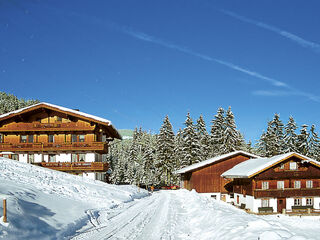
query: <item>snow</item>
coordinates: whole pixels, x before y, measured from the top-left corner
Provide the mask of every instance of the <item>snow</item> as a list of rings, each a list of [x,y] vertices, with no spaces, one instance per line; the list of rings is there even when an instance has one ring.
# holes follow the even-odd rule
[[[149,195],[145,190],[139,190],[133,186],[117,186],[104,183],[100,181],[96,181],[65,173],[43,168],[36,166],[4,158],[0,158],[0,194],[1,202],[4,196],[7,200],[8,220],[9,226],[0,221],[0,239],[57,239],[74,235],[76,230],[80,228],[88,222],[93,216],[97,215],[97,209],[108,209],[116,207],[120,204]],[[2,202],[0,204],[0,216],[2,213]]]
[[[166,190],[153,193],[152,196],[128,203],[124,204],[120,207],[115,209],[107,209],[99,212],[99,216],[96,220],[98,225],[85,226],[73,239],[75,240],[98,239],[125,239],[150,240],[162,239],[191,240],[195,239],[204,240],[210,239],[229,240],[265,240],[288,239],[292,240],[299,239],[303,240],[310,239],[319,239],[320,229],[320,217],[292,217],[280,215],[274,215],[262,216],[250,214],[229,204],[209,198],[194,191],[180,190]]]
[[[194,191],[180,190],[166,190],[155,192],[151,195],[133,186],[121,186],[111,185],[60,172],[55,171],[3,158],[0,158],[0,198],[6,198],[8,206],[8,224],[3,223],[3,218],[0,218],[0,239],[72,239],[76,240],[95,239],[125,239],[148,240],[166,239],[189,240],[197,239],[202,240],[210,239],[229,240],[268,240],[283,239],[296,240],[319,239],[320,233],[320,216],[303,216],[269,215],[265,216],[250,214],[222,201],[215,200],[205,195],[199,194]],[[3,211],[0,205],[0,216]]]
[[[229,153],[212,158],[209,159],[192,165],[185,167],[175,172],[179,174],[188,172],[210,164],[223,159],[231,157],[237,155],[241,154],[253,158],[259,158],[259,156],[249,153],[242,151],[236,151]]]
[[[106,119],[89,114],[75,110],[60,106],[44,102],[39,102],[41,103],[36,104],[23,108],[7,113],[0,115],[0,119],[7,116],[25,111],[26,110],[40,105],[44,105],[58,109],[62,111],[68,112],[79,115],[96,120],[107,124],[110,126],[112,125],[111,121]]]
[[[294,154],[296,155],[305,161],[314,163],[318,165],[320,163],[312,159],[302,155],[294,152],[279,155],[269,158],[262,158],[250,159],[239,164],[230,169],[222,174],[223,177],[234,178],[247,178],[256,173],[273,165],[278,163]]]

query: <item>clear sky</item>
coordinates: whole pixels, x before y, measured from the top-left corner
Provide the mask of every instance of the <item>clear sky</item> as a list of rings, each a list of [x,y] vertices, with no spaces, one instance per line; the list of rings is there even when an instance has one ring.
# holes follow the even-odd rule
[[[315,124],[320,130],[320,30],[320,1],[310,0],[221,1],[171,0],[154,1],[150,0],[123,1],[117,0],[70,0],[66,1],[46,0],[1,0],[0,5],[0,74],[1,90],[26,99],[32,98],[66,107],[73,108],[111,120],[118,129],[132,129],[139,126],[157,133],[167,113],[175,130],[182,129],[188,110],[195,121],[202,113],[208,126],[219,107],[232,107],[238,127],[247,140],[256,141],[276,112],[286,124],[291,114],[299,124]]]

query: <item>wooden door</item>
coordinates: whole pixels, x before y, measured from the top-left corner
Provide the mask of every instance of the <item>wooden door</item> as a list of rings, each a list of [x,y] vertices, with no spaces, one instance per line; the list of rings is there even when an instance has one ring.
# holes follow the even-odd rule
[[[286,198],[278,198],[277,201],[277,209],[279,213],[282,213],[282,210],[285,209],[286,209]]]

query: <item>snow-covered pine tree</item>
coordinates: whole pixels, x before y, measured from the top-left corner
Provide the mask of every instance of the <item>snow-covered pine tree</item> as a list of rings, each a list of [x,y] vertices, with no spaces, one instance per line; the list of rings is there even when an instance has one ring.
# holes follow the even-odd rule
[[[310,129],[309,139],[308,143],[309,148],[307,149],[309,150],[307,156],[308,156],[314,159],[319,161],[320,159],[320,140],[318,135],[315,130],[315,125],[313,124]]]
[[[200,155],[201,157],[200,148],[200,143],[196,133],[192,118],[191,117],[189,112],[187,116],[185,123],[184,123],[186,127],[183,130],[183,157],[181,161],[181,167],[192,165],[192,164],[200,162]]]
[[[212,123],[211,128],[211,141],[210,139],[211,156],[209,157],[214,157],[214,156],[223,154],[224,135],[225,129],[225,122],[224,109],[220,107],[217,112],[217,113],[211,123]]]
[[[198,136],[197,138],[199,139],[200,143],[200,154],[201,152],[200,161],[201,161],[205,160],[209,158],[210,150],[210,137],[207,131],[205,122],[203,118],[202,113],[197,121],[196,128],[196,132]]]
[[[283,130],[284,126],[278,114],[275,114],[273,120],[269,121],[268,124],[267,130],[261,137],[258,144],[258,149],[264,156],[269,157],[284,153],[284,135]],[[262,152],[264,149],[265,153]]]
[[[19,99],[15,96],[11,94],[8,94],[4,92],[0,92],[0,114],[2,114],[16,110],[20,109],[21,108],[29,106],[35,104],[40,102],[37,100],[29,100]]]
[[[304,124],[301,129],[300,132],[300,133],[297,137],[297,150],[300,154],[307,155],[309,150],[309,146],[308,142],[309,138],[309,134],[307,129],[308,127],[308,125]]]
[[[297,126],[295,121],[291,115],[285,127],[284,146],[284,151],[285,153],[292,152],[297,152],[297,133],[296,135]]]
[[[243,149],[245,144],[244,141],[243,137],[239,131],[238,131],[235,123],[234,116],[231,110],[231,107],[229,107],[226,113],[225,120],[225,127],[223,137],[222,153],[228,153],[237,150]]]
[[[256,145],[256,150],[258,155],[262,157],[266,157],[267,155],[267,147],[268,143],[266,131],[265,133],[264,130],[260,137],[260,139],[259,139],[257,144]]]
[[[164,180],[167,184],[171,182],[171,177],[174,167],[175,163],[174,154],[174,134],[171,123],[170,122],[168,116],[166,116],[160,129],[159,134],[157,138],[157,149],[158,165],[161,169],[161,175],[165,178]]]

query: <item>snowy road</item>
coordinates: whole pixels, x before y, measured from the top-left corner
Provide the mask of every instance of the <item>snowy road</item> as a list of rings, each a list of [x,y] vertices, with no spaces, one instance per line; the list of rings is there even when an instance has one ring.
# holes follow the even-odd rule
[[[183,202],[185,199],[177,196],[176,191],[164,191],[160,192],[156,192],[149,197],[119,206],[119,207],[112,210],[108,210],[99,212],[100,216],[96,221],[97,225],[86,230],[81,234],[72,239],[99,239],[144,239],[148,240],[153,239],[187,239],[188,231],[189,230],[184,227],[188,219],[185,213]]]
[[[141,240],[166,239],[220,239],[258,239],[262,240],[291,239],[320,239],[320,224],[319,217],[310,217],[304,218],[283,216],[281,215],[263,216],[251,215],[246,213],[227,204],[205,198],[200,196],[194,192],[181,190],[177,191],[163,191],[157,192],[148,197],[121,205],[113,209],[100,210],[97,217],[92,217],[89,225],[79,231],[79,234],[72,239],[137,239]]]

